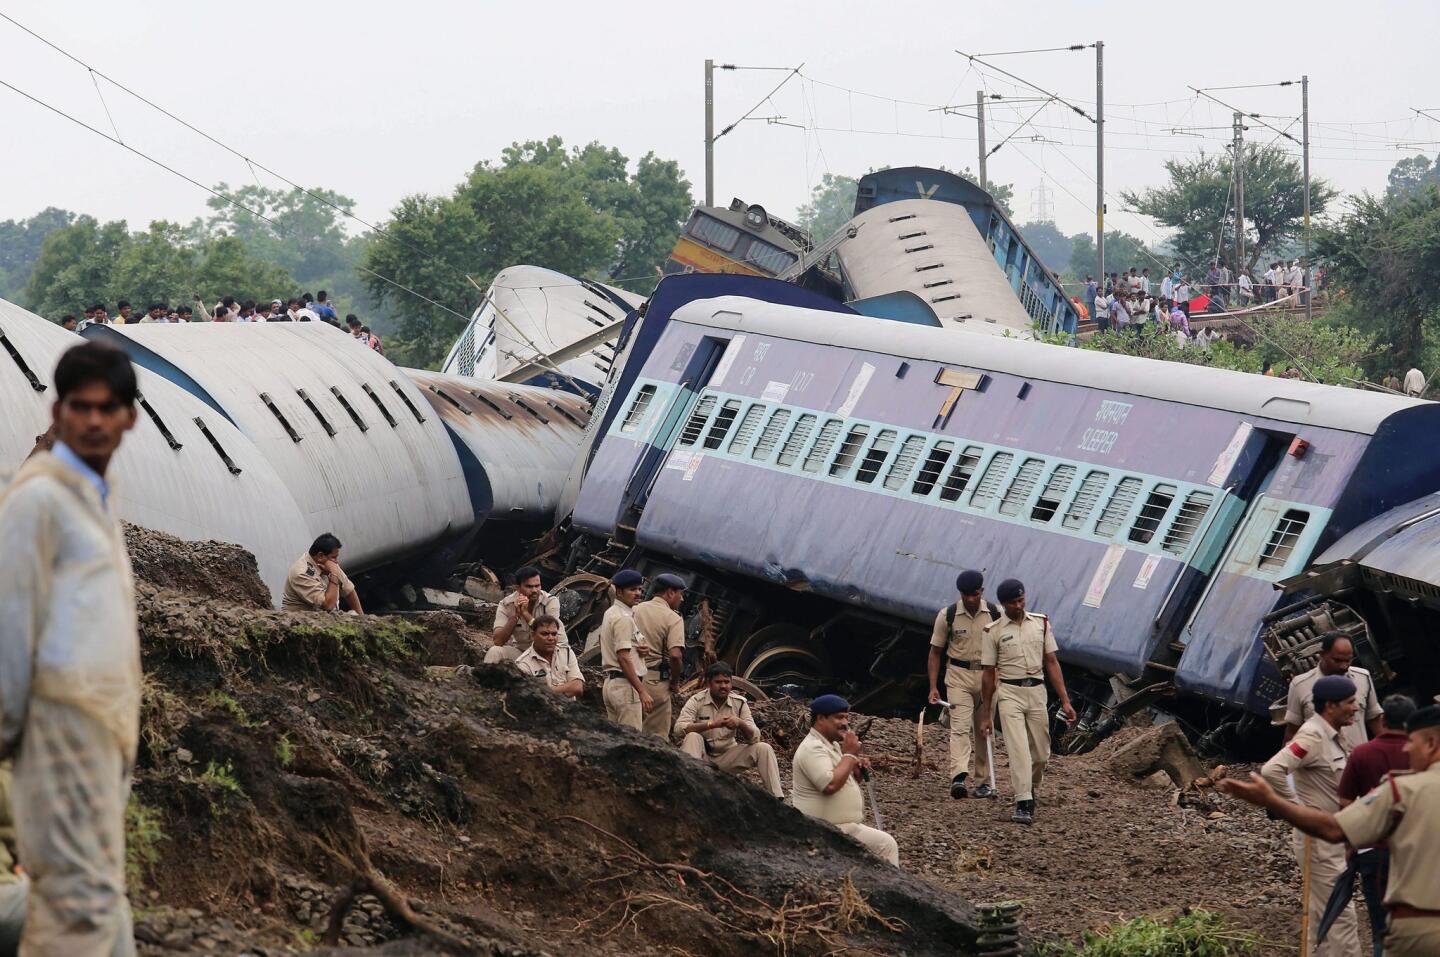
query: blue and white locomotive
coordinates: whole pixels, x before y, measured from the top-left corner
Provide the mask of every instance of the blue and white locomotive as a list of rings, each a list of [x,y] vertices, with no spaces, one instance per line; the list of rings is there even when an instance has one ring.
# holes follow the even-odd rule
[[[1317,629],[1340,627],[1355,637],[1361,660],[1381,674],[1404,651],[1341,603],[1283,605],[1276,583],[1297,578],[1311,559],[1358,525],[1440,488],[1440,404],[1387,395],[861,317],[838,302],[789,284],[749,276],[667,277],[630,323],[573,476],[568,570],[602,574],[619,565],[686,572],[695,582],[686,611],[695,631],[756,684],[843,687],[864,707],[915,700],[935,610],[954,600],[955,574],[966,567],[1026,581],[1030,607],[1050,615],[1072,681],[1087,704],[1081,727],[1107,730],[1127,709],[1168,694],[1177,709],[1210,707],[1259,717],[1283,693],[1285,674],[1307,664],[1315,645],[1276,625],[1301,615]]]

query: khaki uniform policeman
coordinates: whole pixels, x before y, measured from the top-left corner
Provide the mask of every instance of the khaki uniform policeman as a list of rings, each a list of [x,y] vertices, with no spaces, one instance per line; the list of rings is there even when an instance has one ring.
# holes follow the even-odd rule
[[[487,652],[484,660],[486,664],[497,664],[515,660],[532,645],[531,624],[535,618],[547,615],[560,619],[560,601],[540,587],[540,571],[531,565],[518,569],[515,575],[516,590],[506,595],[497,606],[494,620],[493,645]],[[567,644],[566,633],[562,622],[559,638],[560,645]],[[522,595],[525,600],[525,608],[521,608]]]
[[[516,669],[532,677],[543,678],[548,689],[557,694],[574,698],[583,695],[585,688],[584,678],[577,657],[569,645],[559,643],[560,622],[552,616],[540,616],[532,621],[532,645],[515,660]]]
[[[1050,677],[1067,722],[1075,719],[1058,661],[1058,647],[1047,617],[1025,612],[1024,585],[1016,579],[1004,580],[996,591],[1006,615],[984,629],[980,659],[983,667],[982,737],[992,733],[992,708],[997,708],[1009,758],[1010,776],[1017,806],[1011,818],[1018,823],[1032,823],[1035,811],[1035,792],[1041,783],[1050,752],[1049,720],[1045,679]]]
[[[352,609],[357,610],[358,600],[356,589],[337,562],[332,562],[330,566],[322,566],[319,560],[328,556],[324,552],[307,554],[296,560],[288,570],[282,594],[282,608],[330,611],[337,610],[342,601],[348,603]],[[327,605],[326,598],[329,586],[333,583],[337,585],[337,596],[335,602]],[[317,544],[326,537],[322,535]],[[338,544],[335,553],[338,557]]]
[[[889,833],[864,825],[865,799],[856,777],[862,768],[868,773],[869,761],[861,755],[860,740],[848,729],[849,703],[835,695],[824,695],[811,702],[812,728],[795,753],[792,763],[792,805],[804,814],[830,822],[878,856],[895,866],[899,864],[898,845]]]
[[[778,800],[784,797],[777,760],[771,745],[762,741],[747,701],[743,695],[731,692],[731,670],[724,662],[717,662],[708,668],[706,674],[708,687],[687,700],[675,725],[675,733],[683,735],[682,750],[696,759],[708,761],[724,772],[737,773],[747,768],[756,769],[765,788]]]
[[[1314,714],[1313,688],[1316,681],[1328,675],[1340,675],[1355,683],[1357,702],[1360,706],[1360,714],[1356,721],[1341,730],[1347,744],[1347,752],[1370,739],[1376,729],[1382,712],[1372,676],[1367,669],[1352,664],[1354,652],[1352,642],[1341,633],[1331,632],[1322,637],[1320,663],[1314,668],[1295,676],[1289,684],[1284,720],[1287,740]]]
[[[956,583],[963,599],[938,613],[932,630],[929,666],[931,705],[940,702],[937,681],[942,663],[946,665],[945,682],[949,710],[951,796],[964,799],[968,793],[966,782],[973,752],[975,761],[976,797],[985,798],[997,796],[986,778],[991,774],[987,753],[979,734],[981,710],[983,704],[981,650],[983,631],[995,618],[983,597],[983,576],[979,571],[967,570],[959,575]]]
[[[1407,749],[1413,774],[1393,773],[1372,791],[1334,815],[1284,800],[1257,774],[1248,781],[1222,780],[1218,786],[1228,794],[1267,808],[1320,841],[1349,844],[1357,848],[1387,842],[1392,855],[1385,900],[1390,919],[1384,943],[1385,957],[1432,957],[1440,952],[1440,707],[1432,706],[1417,710],[1405,724],[1409,738]]]
[[[672,727],[672,696],[678,689],[682,669],[685,640],[683,620],[677,611],[684,599],[685,582],[677,576],[666,573],[655,577],[655,597],[634,606],[634,619],[641,638],[639,649],[646,665],[645,686],[655,701],[655,706],[643,719],[643,731],[669,739]]]
[[[1355,683],[1341,676],[1325,676],[1313,684],[1312,697],[1318,713],[1306,720],[1292,740],[1264,765],[1261,775],[1284,798],[1332,814],[1341,809],[1337,791],[1350,748],[1342,732],[1347,723],[1354,720],[1357,707]],[[1360,947],[1356,915],[1352,905],[1347,904],[1322,945],[1315,943],[1321,918],[1337,878],[1346,869],[1346,855],[1343,846],[1314,839],[1298,830],[1292,833],[1292,847],[1302,871],[1302,883],[1308,873],[1308,901],[1309,952],[1316,957],[1359,957]]]
[[[610,719],[638,731],[642,730],[644,716],[654,705],[654,700],[643,684],[646,666],[638,650],[640,640],[633,613],[633,607],[640,595],[644,578],[637,572],[627,569],[619,572],[612,579],[617,598],[605,612],[599,629],[604,677],[602,696]]]

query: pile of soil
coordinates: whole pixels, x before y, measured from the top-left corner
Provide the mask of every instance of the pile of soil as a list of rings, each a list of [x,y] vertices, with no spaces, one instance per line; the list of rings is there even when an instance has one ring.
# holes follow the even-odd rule
[[[614,726],[589,705],[560,700],[513,670],[476,664],[486,642],[459,616],[443,613],[357,617],[281,612],[214,597],[241,577],[232,562],[222,570],[190,562],[189,544],[178,555],[149,555],[137,592],[145,671],[141,753],[129,823],[129,857],[142,954],[311,952],[324,938],[334,900],[360,877],[368,881],[338,929],[338,947],[321,953],[422,953],[533,954],[825,954],[848,950],[929,955],[974,953],[978,934],[974,910],[962,896],[880,862],[832,828],[809,819],[735,777],[721,775],[662,742]],[[164,540],[145,536],[146,547],[163,553]]]
[[[1295,953],[1299,946],[1299,872],[1290,848],[1290,827],[1210,788],[1177,789],[1161,776],[1141,781],[1111,771],[1112,755],[1149,728],[1128,727],[1084,755],[1051,757],[1033,826],[1012,824],[1013,801],[1003,736],[996,742],[998,800],[955,800],[949,797],[949,730],[931,723],[924,727],[923,767],[915,774],[916,724],[910,721],[855,717],[852,724],[865,732],[865,747],[876,767],[874,784],[881,816],[900,845],[902,867],[927,881],[979,901],[1023,901],[1022,922],[1038,941],[1074,941],[1085,931],[1146,914],[1173,914],[1187,906],[1220,912],[1233,926],[1263,938],[1262,953]],[[756,719],[781,756],[782,772],[789,780],[789,757],[796,734],[808,724],[808,711],[798,702],[780,700],[755,706]],[[1251,767],[1231,767],[1230,774],[1245,775]],[[1359,921],[1366,920],[1358,892]]]
[[[172,588],[195,596],[250,608],[269,608],[272,604],[271,595],[259,576],[257,563],[253,555],[239,546],[216,541],[188,542],[162,532],[127,523],[123,527],[136,581]]]

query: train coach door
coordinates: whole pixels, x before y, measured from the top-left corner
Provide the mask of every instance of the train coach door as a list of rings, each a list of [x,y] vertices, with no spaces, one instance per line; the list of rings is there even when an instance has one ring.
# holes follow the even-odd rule
[[[1196,636],[1218,630],[1232,632],[1236,624],[1227,620],[1226,615],[1237,607],[1235,602],[1210,600],[1216,589],[1230,587],[1230,570],[1236,556],[1246,551],[1254,537],[1268,530],[1270,509],[1265,503],[1264,493],[1274,475],[1283,453],[1294,436],[1263,431],[1242,423],[1210,476],[1210,484],[1217,484],[1231,493],[1215,512],[1195,552],[1194,565],[1201,573],[1189,594],[1198,596],[1179,639],[1187,646]]]
[[[730,341],[707,336],[702,338],[689,357],[678,360],[684,367],[679,386],[626,487],[620,524],[633,528],[642,512],[650,490],[674,444],[681,426],[699,400],[699,396],[713,376]]]

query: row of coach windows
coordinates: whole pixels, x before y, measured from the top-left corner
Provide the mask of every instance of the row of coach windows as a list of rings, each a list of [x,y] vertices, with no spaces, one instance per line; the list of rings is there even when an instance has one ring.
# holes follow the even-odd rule
[[[1058,521],[1062,528],[1149,546],[1159,536],[1162,551],[1183,556],[1197,536],[1214,501],[1214,493],[1199,489],[1181,495],[1176,484],[1161,482],[1148,486],[1144,478],[1066,463],[1050,463],[1043,457],[987,450],[983,446],[867,425],[752,401],[742,411],[743,399],[727,399],[716,412],[717,396],[704,394],[688,417],[677,445],[692,448],[702,439],[705,449],[720,450],[728,438],[727,454],[798,470],[920,497],[931,496],[985,510],[993,506],[1001,515],[1043,525]],[[1287,557],[1305,522],[1287,513],[1268,545],[1263,564],[1280,564]],[[653,395],[653,387],[645,385],[635,399],[621,431],[633,431]]]

